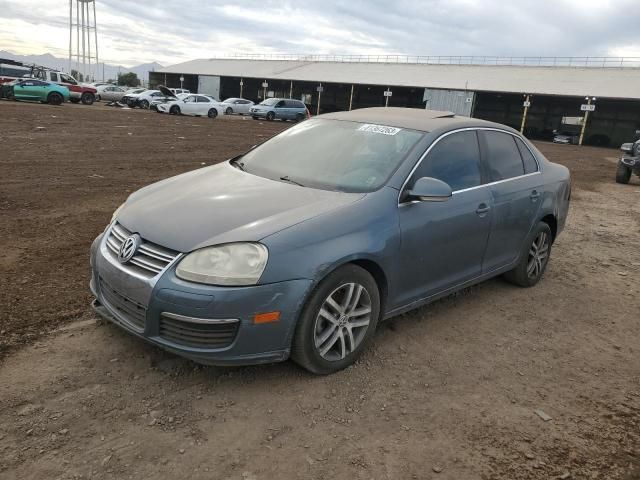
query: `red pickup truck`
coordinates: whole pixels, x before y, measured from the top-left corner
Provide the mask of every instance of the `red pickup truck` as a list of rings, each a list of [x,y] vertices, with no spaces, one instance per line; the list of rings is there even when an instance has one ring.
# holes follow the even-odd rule
[[[86,105],[92,105],[96,98],[97,89],[91,86],[82,84],[70,75],[51,69],[44,67],[32,65],[25,65],[20,62],[11,61],[0,59],[0,64],[4,63],[22,68],[15,68],[7,69],[7,74],[2,74],[4,69],[0,69],[0,84],[27,77],[37,78],[46,81],[59,84],[67,87],[70,92],[70,100],[73,104],[81,102]]]

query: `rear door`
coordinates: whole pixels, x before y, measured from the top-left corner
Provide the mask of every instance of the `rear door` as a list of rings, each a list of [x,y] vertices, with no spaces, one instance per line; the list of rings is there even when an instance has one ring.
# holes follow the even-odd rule
[[[450,185],[453,191],[452,197],[442,202],[400,201],[399,216],[401,235],[401,250],[397,262],[396,279],[397,291],[394,295],[402,305],[434,295],[480,276],[493,214],[491,192],[487,185],[483,185],[483,178],[477,134],[474,130],[451,133],[441,137],[418,166],[405,187],[410,188],[418,178],[425,177],[437,178]]]
[[[202,95],[196,96],[197,110],[197,114],[204,116],[208,114],[209,109],[214,108],[214,105],[209,98]]]
[[[483,270],[487,273],[509,265],[516,261],[523,247],[525,240],[533,225],[540,205],[541,191],[540,185],[541,179],[537,163],[528,149],[517,136],[504,131],[482,130],[479,134],[483,160],[489,179],[494,208],[491,232],[488,244]],[[526,171],[518,141],[529,154]]]

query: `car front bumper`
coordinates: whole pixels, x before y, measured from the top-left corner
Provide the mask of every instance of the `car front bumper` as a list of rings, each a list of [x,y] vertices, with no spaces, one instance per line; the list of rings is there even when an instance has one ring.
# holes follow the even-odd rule
[[[268,112],[269,111],[250,111],[250,115],[254,117],[265,118]]]
[[[284,361],[289,357],[291,342],[298,316],[311,285],[311,280],[299,279],[271,284],[242,287],[221,287],[204,285],[183,281],[175,276],[175,268],[179,258],[153,279],[143,279],[128,273],[105,246],[104,234],[96,239],[92,248],[92,274],[90,287],[95,298],[93,307],[97,314],[147,342],[200,363],[214,365],[243,365]],[[258,313],[280,312],[280,320],[268,323],[255,323],[255,317]]]

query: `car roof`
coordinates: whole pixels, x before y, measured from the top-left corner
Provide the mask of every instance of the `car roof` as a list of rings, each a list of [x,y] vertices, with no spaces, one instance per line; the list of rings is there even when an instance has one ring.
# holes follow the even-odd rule
[[[392,107],[374,107],[325,114],[318,116],[320,118],[367,123],[411,129],[428,132],[458,128],[485,127],[497,128],[510,131],[515,131],[504,125],[477,119],[457,115],[452,112],[412,108]]]

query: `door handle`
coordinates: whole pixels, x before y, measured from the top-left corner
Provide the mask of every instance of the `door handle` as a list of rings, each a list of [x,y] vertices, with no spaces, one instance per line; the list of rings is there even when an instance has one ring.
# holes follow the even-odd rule
[[[490,210],[490,207],[484,203],[481,203],[476,210],[476,214],[477,214],[482,217],[487,214]]]
[[[540,198],[540,194],[537,190],[533,190],[530,195],[530,199],[535,202],[536,201]]]

